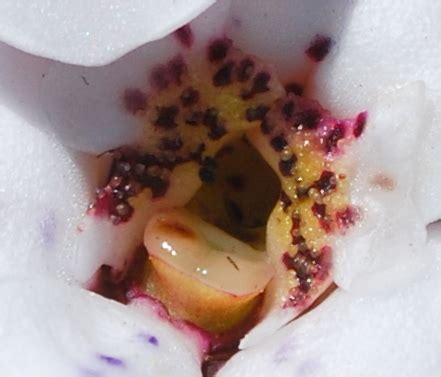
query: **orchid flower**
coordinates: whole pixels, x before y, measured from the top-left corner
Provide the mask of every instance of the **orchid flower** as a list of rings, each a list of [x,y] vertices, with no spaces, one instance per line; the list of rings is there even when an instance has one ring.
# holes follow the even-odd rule
[[[0,204],[0,296],[3,302],[0,311],[0,365],[4,376],[180,376],[216,375],[222,377],[247,376],[391,376],[439,375],[441,336],[437,325],[441,310],[437,290],[441,288],[441,232],[437,223],[441,217],[440,140],[441,134],[441,92],[437,80],[441,66],[440,25],[441,5],[427,0],[390,1],[384,4],[369,0],[303,0],[249,1],[245,0],[81,1],[3,1],[0,5]],[[167,195],[155,198],[154,188],[135,197],[130,221],[119,223],[132,207],[120,207],[121,216],[114,221],[90,214],[98,212],[96,188],[106,186],[117,148],[136,145],[148,149],[156,131],[146,126],[150,104],[160,104],[157,69],[177,60],[200,67],[190,74],[204,86],[206,50],[220,40],[232,49],[230,59],[252,56],[252,63],[270,73],[265,114],[281,123],[279,108],[289,104],[320,111],[323,129],[342,124],[352,132],[345,145],[337,149],[337,138],[329,148],[330,157],[317,157],[317,161],[342,173],[337,177],[344,182],[344,200],[350,202],[338,232],[316,231],[333,246],[326,249],[325,274],[312,282],[308,274],[306,295],[286,298],[287,265],[298,263],[286,250],[275,209],[266,228],[266,255],[255,254],[261,245],[247,245],[213,226],[176,209],[190,202],[197,207],[196,193],[202,185],[195,165],[182,164],[167,176]],[[113,285],[134,263],[136,247],[147,246],[157,278],[145,285],[163,284],[166,275],[181,283],[173,291],[186,304],[185,292],[193,279],[208,283],[209,288],[192,289],[188,299],[204,307],[204,296],[221,297],[214,304],[221,318],[227,296],[241,297],[240,305],[255,305],[267,283],[261,314],[241,340],[236,354],[231,359],[206,356],[211,343],[206,333],[170,315],[157,300],[135,292],[125,304],[103,296],[102,274],[105,268]],[[279,166],[261,133],[246,129],[249,140],[277,174],[283,188],[286,163],[293,160],[293,154],[283,155]],[[231,275],[209,274],[198,266],[197,257],[206,258],[209,267],[226,265]],[[198,239],[203,237],[211,239],[210,247],[230,250],[222,260]],[[193,249],[191,257],[181,254],[162,239]],[[164,225],[180,222],[177,235],[170,235]],[[293,84],[303,95],[286,94],[286,88]],[[236,286],[231,274],[241,274],[241,286]],[[167,292],[159,294],[159,301],[171,301]],[[182,238],[182,232],[196,236],[191,242]],[[222,101],[215,92],[211,100],[223,107]],[[326,219],[318,207],[315,214],[320,221]],[[201,179],[210,179],[210,172],[200,173]],[[269,197],[272,189],[269,185],[262,189]],[[277,204],[282,215],[286,202]],[[337,183],[326,183],[334,191]],[[156,250],[169,251],[173,258]],[[221,150],[214,141],[213,152]]]

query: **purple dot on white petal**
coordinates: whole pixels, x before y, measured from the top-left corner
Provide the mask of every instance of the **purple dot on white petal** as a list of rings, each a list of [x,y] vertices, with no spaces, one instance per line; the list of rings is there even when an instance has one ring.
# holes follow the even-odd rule
[[[148,340],[149,343],[156,346],[159,344],[158,339],[154,336],[150,336]]]
[[[140,333],[139,335],[139,339],[140,338],[147,343],[152,345],[157,346],[159,345],[159,341],[157,337],[149,334],[144,333]]]
[[[53,247],[56,236],[56,220],[55,215],[53,211],[48,211],[41,220],[38,225],[43,243],[46,248]]]
[[[125,367],[125,365],[124,361],[118,358],[106,355],[101,355],[103,354],[99,355],[98,354],[98,358],[107,364],[112,366],[119,367]]]

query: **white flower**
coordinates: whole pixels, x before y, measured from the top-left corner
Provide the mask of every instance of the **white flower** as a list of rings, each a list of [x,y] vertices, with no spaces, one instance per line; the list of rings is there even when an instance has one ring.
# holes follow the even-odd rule
[[[0,2],[0,248],[0,342],[7,350],[0,352],[0,368],[5,376],[41,375],[86,376],[199,375],[201,342],[191,343],[182,334],[150,313],[139,314],[140,308],[123,306],[85,291],[83,287],[103,263],[118,267],[125,263],[124,248],[128,248],[124,230],[115,232],[110,224],[95,224],[83,215],[107,166],[92,155],[137,140],[141,126],[124,109],[121,99],[125,89],[148,86],[148,70],[187,48],[172,32],[190,21],[194,49],[205,46],[211,38],[227,35],[240,48],[274,64],[283,81],[295,80],[305,86],[307,95],[317,99],[337,116],[346,117],[368,110],[367,132],[348,151],[352,201],[364,209],[362,221],[344,237],[336,238],[335,269],[336,292],[316,310],[276,331],[293,317],[293,312],[276,310],[242,343],[243,349],[225,367],[219,376],[391,376],[439,375],[441,334],[438,325],[441,307],[437,292],[441,284],[439,251],[441,244],[437,225],[427,234],[426,225],[441,218],[440,172],[441,100],[440,78],[441,56],[439,16],[441,5],[428,0],[390,1],[384,4],[373,1],[225,0],[149,1],[49,1],[4,1]],[[329,35],[334,42],[330,55],[321,63],[310,62],[303,50],[316,34]],[[177,204],[185,199],[176,195]]]

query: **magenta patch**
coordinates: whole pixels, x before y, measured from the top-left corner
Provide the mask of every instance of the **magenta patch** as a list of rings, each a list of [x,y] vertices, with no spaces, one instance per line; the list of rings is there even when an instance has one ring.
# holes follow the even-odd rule
[[[349,206],[342,210],[336,213],[336,220],[337,224],[340,229],[346,229],[355,225],[355,224],[360,218],[360,214],[358,210],[353,207]]]
[[[355,121],[353,130],[353,134],[356,138],[360,137],[363,132],[364,131],[367,119],[367,112],[363,112],[359,114],[358,115]]]
[[[191,48],[194,42],[194,35],[191,27],[188,23],[175,31],[174,35],[179,42],[185,47],[187,48]]]

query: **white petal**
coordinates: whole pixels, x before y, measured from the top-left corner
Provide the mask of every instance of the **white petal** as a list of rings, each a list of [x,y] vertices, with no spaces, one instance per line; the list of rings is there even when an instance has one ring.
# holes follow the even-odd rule
[[[418,273],[418,263],[419,253],[425,241],[425,224],[412,196],[413,190],[419,188],[414,176],[418,166],[414,157],[417,152],[430,120],[422,83],[415,83],[398,89],[390,89],[379,96],[376,104],[369,109],[366,129],[360,138],[355,142],[347,156],[350,161],[349,174],[351,203],[361,211],[361,218],[355,227],[342,236],[336,237],[334,260],[335,281],[337,285],[346,289],[371,290],[378,289],[383,291],[415,277]],[[403,264],[408,263],[410,259],[416,259],[411,275],[402,270]]]
[[[126,53],[147,42],[159,39],[190,21],[214,3],[214,0],[165,0],[160,2],[153,0],[133,0],[129,3],[122,0],[105,1],[101,0],[73,0],[53,1],[43,0],[21,1],[8,0],[0,2],[0,40],[25,51],[37,55],[73,64],[88,65],[103,65],[115,60]]]
[[[350,376],[367,377],[387,377],[397,375],[405,377],[420,376],[435,377],[439,375],[439,349],[441,345],[441,331],[439,323],[441,312],[441,300],[438,293],[441,288],[441,260],[439,256],[441,245],[440,229],[438,225],[437,234],[422,251],[426,256],[425,274],[420,281],[405,288],[398,294],[391,295],[383,294],[367,297],[357,297],[339,290],[318,308],[283,329],[257,346],[237,354],[219,373],[218,377],[302,376],[315,377],[346,377]]]
[[[2,297],[2,308],[0,312],[0,343],[6,346],[0,354],[0,365],[3,375],[10,377],[19,377],[28,375],[41,376],[76,376],[80,377],[125,375],[133,377],[150,375],[155,376],[200,376],[200,368],[199,351],[194,343],[169,324],[153,316],[149,317],[134,309],[77,288],[65,286],[58,281],[47,279],[17,280],[4,278],[0,283],[0,297]]]
[[[0,105],[0,146],[2,153],[0,157],[0,210],[7,215],[0,217],[0,277],[10,275],[21,276],[33,273],[45,273],[81,283],[87,282],[102,264],[107,264],[121,270],[132,256],[132,252],[142,243],[143,231],[148,218],[153,213],[155,208],[179,206],[185,204],[197,189],[199,182],[192,182],[192,174],[180,174],[181,167],[176,169],[176,174],[171,177],[170,189],[166,197],[153,203],[149,200],[144,201],[141,208],[136,208],[135,215],[130,222],[116,227],[108,220],[86,215],[88,205],[93,202],[95,189],[104,183],[108,173],[110,160],[78,153],[62,146],[56,138],[46,135],[12,112]],[[185,186],[187,190],[180,190],[180,186]]]
[[[26,54],[0,43],[0,98],[17,113],[28,119],[34,126],[55,134],[63,143],[77,149],[90,152],[99,153],[121,145],[135,142],[138,136],[139,128],[136,118],[125,109],[122,98],[126,89],[136,88],[148,93],[149,89],[149,73],[155,65],[164,63],[172,57],[181,52],[185,53],[188,49],[180,44],[172,34],[162,40],[148,44],[127,55],[110,65],[102,67],[89,68],[58,63]],[[191,23],[194,40],[192,49],[197,49],[206,45],[207,41],[215,36],[223,36],[224,22],[228,14],[229,0],[215,5]]]
[[[0,140],[2,153],[0,157],[0,189],[1,195],[0,204],[1,212],[5,215],[0,218],[0,276],[44,272],[66,277],[79,276],[86,264],[94,270],[100,265],[93,252],[77,242],[78,229],[99,177],[99,165],[96,159],[78,155],[61,146],[55,138],[44,134],[2,106],[0,106]]]
[[[441,122],[441,86],[439,80],[441,76],[441,47],[439,43],[441,32],[439,17],[441,13],[441,3],[428,0],[421,1],[415,0],[379,2],[372,0],[364,0],[358,2],[346,27],[334,51],[318,70],[315,81],[308,91],[324,105],[342,116],[370,108],[379,90],[387,86],[405,83],[411,81],[423,80],[427,88],[427,97],[435,106],[435,117],[431,129],[426,131],[419,150],[414,153],[414,159],[418,161],[418,174],[415,178],[419,185],[414,194],[426,224],[441,217],[441,197],[439,193],[441,186],[440,174],[441,168],[440,150]]]
[[[338,40],[346,20],[350,16],[353,5],[351,1],[322,0],[311,2],[300,0],[279,0],[273,1],[257,0],[253,1],[237,0],[233,2],[227,34],[234,40],[238,47],[257,55],[266,61],[273,63],[277,69],[282,81],[295,81],[301,84],[305,83],[306,79],[314,68],[315,64],[306,56],[305,51],[316,35],[328,36],[334,41]]]

